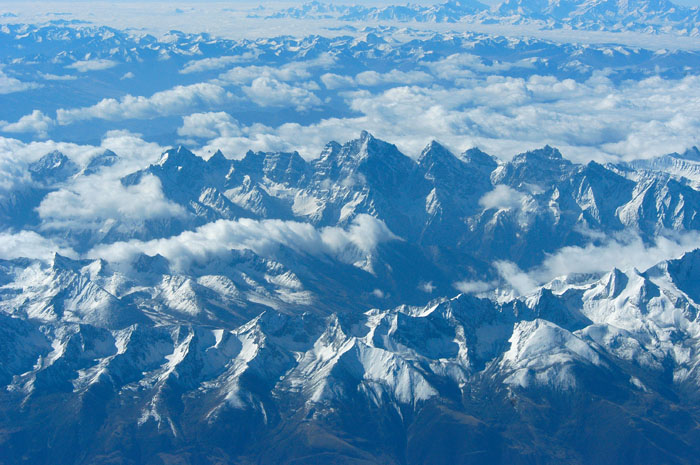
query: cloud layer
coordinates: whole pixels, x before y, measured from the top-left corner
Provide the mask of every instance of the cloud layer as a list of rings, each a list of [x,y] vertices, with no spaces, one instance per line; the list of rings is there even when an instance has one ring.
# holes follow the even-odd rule
[[[337,259],[345,263],[363,266],[367,256],[372,254],[378,245],[384,242],[398,239],[382,221],[368,215],[359,215],[348,228],[328,227],[319,230],[309,224],[292,221],[239,219],[231,221],[227,220],[220,220],[170,238],[142,241],[135,240],[99,246],[87,254],[92,258],[102,258],[112,262],[127,263],[140,253],[151,255],[160,254],[168,258],[177,269],[186,270],[194,263],[204,263],[213,257],[234,249],[248,249],[262,256],[271,257],[282,246],[290,248],[298,252],[317,256],[324,255]]]
[[[118,179],[110,179],[106,176],[91,176],[82,178],[65,188],[49,193],[38,206],[37,211],[43,222],[43,228],[75,230],[86,229],[98,229],[105,226],[105,222],[114,221],[144,221],[159,218],[183,217],[187,214],[182,207],[166,199],[162,191],[160,181],[155,176],[145,176],[138,185],[124,187]]]
[[[51,259],[56,253],[73,258],[79,257],[73,250],[67,247],[62,247],[52,240],[45,238],[37,233],[32,231],[21,231],[16,233],[0,232],[0,259],[8,259],[25,258],[38,259],[46,261]]]
[[[149,97],[127,95],[118,100],[112,98],[104,99],[92,106],[72,109],[58,109],[56,115],[57,122],[62,125],[66,125],[80,121],[94,119],[100,119],[112,121],[131,119],[148,119],[163,116],[179,115],[198,108],[206,108],[219,105],[232,99],[232,95],[220,86],[207,83],[199,83],[187,86],[177,86],[171,89],[156,93]]]
[[[604,273],[616,268],[626,271],[634,269],[644,271],[662,261],[677,258],[685,253],[696,249],[700,243],[700,233],[696,231],[681,233],[668,232],[658,236],[653,244],[646,244],[635,232],[624,232],[608,239],[599,245],[591,244],[581,247],[575,246],[565,247],[552,254],[548,255],[540,265],[526,272],[519,269],[514,263],[506,261],[495,262],[494,266],[504,283],[511,287],[520,294],[527,294],[539,286],[559,277],[582,273]],[[487,289],[479,288],[474,291],[482,291]]]

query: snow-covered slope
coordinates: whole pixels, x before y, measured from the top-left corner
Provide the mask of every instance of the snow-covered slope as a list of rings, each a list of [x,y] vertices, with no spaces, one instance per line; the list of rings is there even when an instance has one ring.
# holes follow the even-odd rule
[[[113,458],[121,461],[166,448],[181,452],[192,440],[220,448],[218,453],[200,455],[194,462],[210,463],[218,457],[262,457],[266,460],[291,460],[323,453],[328,459],[352,461],[354,447],[363,450],[367,458],[398,463],[413,448],[425,449],[425,461],[448,461],[449,452],[432,449],[425,438],[432,425],[453,422],[488,438],[487,443],[509,441],[517,450],[528,442],[509,423],[528,425],[557,447],[530,452],[544,462],[554,462],[558,446],[575,462],[585,462],[592,454],[621,453],[643,438],[656,437],[657,431],[626,427],[626,439],[614,446],[603,442],[625,422],[654,418],[669,444],[647,443],[649,459],[640,457],[640,464],[673,454],[682,463],[690,463],[698,450],[691,430],[663,412],[673,409],[692,419],[700,380],[698,370],[699,331],[696,274],[700,252],[695,251],[675,260],[661,263],[644,272],[613,270],[597,281],[535,290],[532,294],[511,300],[480,299],[464,295],[434,301],[425,306],[321,315],[312,311],[293,314],[268,309],[239,326],[209,319],[196,310],[197,285],[174,290],[163,281],[134,292],[156,297],[129,313],[124,302],[129,294],[118,297],[105,290],[124,278],[100,267],[100,262],[84,263],[57,257],[50,268],[24,262],[4,263],[4,307],[2,332],[3,408],[7,418],[14,418],[13,431],[4,437],[5,457],[33,456],[41,462],[44,452],[33,448],[31,437],[52,431],[59,439],[51,457],[58,461],[102,462],[102,452],[113,444],[111,429],[122,423],[123,435],[139,450],[147,437],[164,445],[141,452],[131,448],[121,449]],[[560,430],[589,422],[585,409],[600,409],[601,427],[583,434],[597,446],[586,443],[562,445],[571,435]],[[82,275],[85,284],[49,291],[43,286],[57,280],[57,271]],[[63,399],[39,425],[34,424],[49,399]],[[294,448],[261,449],[272,442],[303,441]],[[25,315],[10,297],[22,285]],[[78,294],[93,303],[82,307],[82,314],[71,311]],[[531,455],[511,449],[506,455],[519,461]],[[53,429],[67,422],[79,435]],[[547,423],[539,417],[542,408],[552,409]],[[575,405],[577,410],[557,411],[556,405]],[[467,454],[470,443],[451,448]],[[393,434],[403,438],[398,444],[385,440]],[[53,295],[51,311],[45,308],[47,295]],[[204,313],[215,304],[200,301]],[[180,308],[167,307],[175,298]],[[107,317],[119,312],[121,321]],[[61,416],[73,410],[72,420]]]
[[[295,153],[250,152],[235,161],[218,152],[206,161],[183,147],[168,150],[151,166],[120,178],[125,190],[154,178],[179,216],[177,220],[120,224],[112,217],[95,229],[77,229],[73,223],[46,225],[23,210],[7,208],[7,232],[13,224],[61,243],[72,257],[56,254],[49,259],[22,258],[0,261],[0,449],[6,463],[162,463],[168,453],[187,458],[188,463],[495,463],[621,463],[693,463],[700,450],[696,428],[700,382],[700,253],[696,248],[700,200],[687,153],[681,170],[678,155],[626,165],[574,164],[552,147],[525,152],[504,163],[475,148],[456,156],[434,141],[415,160],[366,132],[344,144],[330,142],[318,158],[308,162]],[[26,168],[30,187],[32,174],[41,173],[34,204],[77,183],[98,179],[103,168],[120,164],[120,155],[107,151],[80,163],[54,151]],[[676,256],[642,268],[566,263],[574,271],[549,281],[572,250],[581,261],[610,259],[611,243],[632,254],[630,233],[649,254]]]

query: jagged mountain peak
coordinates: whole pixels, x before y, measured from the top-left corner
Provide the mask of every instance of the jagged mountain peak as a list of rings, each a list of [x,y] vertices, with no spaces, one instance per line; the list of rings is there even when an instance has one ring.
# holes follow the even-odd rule
[[[604,276],[606,294],[608,298],[615,298],[619,296],[622,291],[626,288],[629,281],[628,276],[624,272],[617,268],[614,268],[605,278]]]
[[[217,149],[213,155],[207,159],[207,162],[213,164],[221,164],[229,161],[228,159],[223,153],[220,149]]]
[[[204,160],[183,146],[179,146],[165,151],[157,163],[158,166],[165,167],[183,167],[191,165],[203,165]]]
[[[93,261],[91,260],[84,260],[71,258],[62,254],[55,252],[50,262],[51,268],[55,270],[69,270],[74,271],[83,267],[89,264]]]
[[[492,181],[495,185],[500,183],[518,187],[527,184],[539,185],[543,187],[552,184],[568,175],[576,167],[572,162],[564,158],[558,149],[546,145],[545,147],[516,155],[510,162],[499,165],[492,175]]]
[[[162,275],[170,273],[170,263],[166,258],[159,254],[153,255],[153,256],[142,253],[137,255],[132,262],[132,266],[135,271],[143,273],[156,274],[160,274]]]
[[[645,274],[651,278],[667,277],[682,291],[695,302],[696,305],[700,305],[700,284],[698,284],[698,276],[700,276],[700,247],[684,254],[679,258],[666,261],[658,264],[646,271]]]
[[[73,161],[60,151],[55,150],[48,153],[35,162],[30,164],[28,168],[31,175],[34,180],[41,183],[61,182],[66,180],[79,171],[78,167]]]
[[[297,180],[304,175],[307,169],[307,163],[296,151],[292,152],[258,152],[248,151],[244,157],[239,161],[234,162],[234,166],[238,171],[253,175],[257,174],[266,176],[271,179],[281,181],[281,180],[290,181]]]
[[[377,138],[367,131],[362,131],[359,138],[350,141],[342,146],[348,155],[352,155],[356,160],[364,160],[378,157],[391,156],[396,157],[400,156],[407,158],[404,154],[401,153],[395,145]]]
[[[367,164],[377,162],[388,165],[393,162],[403,164],[412,160],[408,157],[399,151],[396,145],[390,143],[376,138],[367,131],[363,131],[358,139],[349,142],[343,146],[347,153],[360,163]]]
[[[108,149],[107,149],[102,152],[94,156],[88,163],[83,172],[83,174],[88,175],[93,174],[105,167],[113,166],[119,160],[119,156],[114,152]]]
[[[36,167],[36,169],[54,168],[63,164],[69,161],[68,157],[59,150],[54,150],[47,153],[38,160],[29,166]]]
[[[513,158],[512,163],[516,164],[531,163],[539,161],[547,162],[552,161],[562,162],[570,164],[572,162],[565,160],[560,151],[557,149],[548,145],[546,145],[539,149],[531,150],[517,155]]]
[[[498,160],[494,157],[484,152],[477,147],[473,147],[465,151],[460,157],[468,164],[475,166],[479,166],[492,172],[498,165]]]
[[[460,161],[454,154],[441,144],[435,140],[432,140],[421,152],[417,160],[418,164],[423,166],[435,163],[441,163],[454,164],[454,161]]]
[[[679,158],[681,158],[686,160],[690,160],[696,162],[700,162],[700,150],[697,146],[693,146],[681,154],[671,154]]]
[[[414,181],[418,176],[418,166],[416,162],[401,152],[395,145],[376,138],[364,130],[359,137],[340,146],[333,144],[327,145],[322,154],[321,158],[315,160],[312,164],[316,177],[334,180],[346,180],[346,183],[366,182],[376,188],[386,190],[404,183]]]

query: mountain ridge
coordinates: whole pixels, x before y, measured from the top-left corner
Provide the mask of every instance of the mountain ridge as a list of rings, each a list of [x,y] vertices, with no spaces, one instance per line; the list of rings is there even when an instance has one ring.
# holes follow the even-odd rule
[[[700,193],[683,173],[668,173],[668,164],[575,164],[549,145],[502,162],[475,148],[456,156],[434,140],[414,159],[365,132],[345,144],[330,142],[319,157],[308,162],[293,152],[248,152],[234,161],[217,152],[206,160],[183,147],[169,149],[151,165],[119,178],[125,190],[157,178],[165,199],[187,212],[175,223],[141,224],[128,236],[111,236],[102,231],[39,227],[34,231],[75,248],[74,255],[0,260],[0,429],[0,447],[11,464],[29,456],[34,463],[162,463],[164,452],[183,456],[191,464],[332,461],[343,463],[450,463],[469,460],[478,463],[557,463],[565,456],[570,463],[615,463],[631,454],[638,463],[692,463],[699,450],[691,425],[698,420],[700,370],[700,293],[695,277],[700,266],[697,239]],[[57,193],[75,183],[101,179],[102,164],[119,165],[120,155],[100,153],[65,172],[69,158],[52,153],[36,164],[48,170],[42,189]],[[642,265],[579,267],[600,252],[605,262],[609,247],[620,247],[619,255],[656,254],[655,244],[677,244],[668,256]],[[50,457],[43,446],[48,437],[55,438]],[[34,223],[13,216],[14,222],[30,229]],[[567,258],[573,250],[587,259]]]
[[[697,36],[700,32],[698,25],[700,14],[698,7],[681,6],[666,0],[639,0],[631,1],[603,0],[561,1],[505,0],[491,7],[477,1],[450,1],[427,6],[417,4],[380,6],[341,5],[316,1],[308,2],[300,7],[290,7],[265,16],[269,19],[282,18],[307,19],[335,19],[354,22],[367,21],[423,22],[434,23],[532,24],[545,28],[568,28],[584,30],[637,31],[657,33],[670,31],[683,35]],[[258,13],[250,13],[253,18]]]
[[[674,349],[674,343],[648,340],[645,333],[680,305],[667,299],[683,298],[666,267],[697,267],[698,249],[677,260],[660,264],[642,273],[615,270],[592,284],[553,292],[543,288],[521,298],[501,302],[464,295],[437,300],[424,307],[371,310],[361,314],[318,316],[308,312],[294,316],[268,309],[242,325],[222,329],[160,320],[133,322],[121,329],[110,329],[107,320],[72,321],[66,315],[37,327],[36,316],[28,319],[3,314],[3,344],[32,339],[15,353],[18,361],[2,364],[9,371],[1,380],[9,385],[2,397],[38,407],[46,396],[83,400],[79,412],[91,405],[90,391],[107,401],[102,422],[135,421],[136,429],[124,434],[163,438],[175,450],[198,429],[226,431],[238,440],[224,445],[217,434],[204,441],[235,457],[272,453],[277,460],[291,460],[297,453],[314,453],[314,446],[264,452],[255,449],[270,436],[244,444],[242,438],[253,439],[228,422],[234,418],[258,432],[283,440],[287,434],[304,434],[302,425],[327,425],[353,443],[360,440],[368,456],[404,463],[385,434],[422,426],[421,416],[442,408],[445,422],[452,415],[477,415],[476,424],[510,421],[514,415],[557,443],[556,434],[529,415],[527,405],[544,394],[565,404],[577,401],[580,392],[633,410],[640,408],[630,395],[656,398],[656,403],[678,403],[673,393],[700,382],[696,360],[687,360]],[[665,424],[676,443],[660,449],[650,445],[650,462],[673,451],[680,463],[690,463],[694,448],[678,425]],[[686,333],[684,343],[697,344],[697,302],[688,299],[683,318],[671,330]],[[370,413],[373,417],[364,433],[346,419],[337,424],[336,408],[355,405],[361,418]],[[83,458],[59,447],[53,458],[100,462],[100,441],[82,449]],[[57,256],[52,268],[86,270],[94,265]],[[488,438],[522,442],[506,430],[500,434],[488,426],[471,432]],[[492,391],[490,420],[478,406],[480,385]],[[21,431],[29,418],[9,413],[21,427],[10,435],[14,444],[26,444]],[[344,446],[326,446],[327,456],[353,462]],[[574,462],[585,461],[586,451],[570,445],[565,449]],[[422,432],[402,447],[427,447]],[[137,450],[128,448],[115,456],[126,461]],[[581,310],[571,312],[573,295],[582,300]],[[210,463],[217,454],[190,459],[197,463]],[[529,456],[511,451],[505,455],[517,462]],[[42,354],[42,363],[29,367],[32,354]],[[434,450],[426,456],[438,461],[447,459]],[[307,419],[298,424],[296,408],[307,414]],[[103,437],[105,430],[97,429],[85,437]],[[671,362],[675,374],[672,382],[665,371]],[[116,400],[129,408],[119,411],[111,406]],[[638,311],[639,322],[621,315]],[[635,303],[616,305],[615,300],[632,298]],[[664,293],[644,291],[662,286]],[[611,280],[620,283],[609,293]],[[669,330],[656,326],[658,336]],[[634,447],[625,440],[618,448]],[[534,454],[546,462],[555,459],[540,455]],[[605,428],[592,437],[612,432]],[[368,439],[376,430],[379,440]],[[608,407],[601,412],[622,412]]]

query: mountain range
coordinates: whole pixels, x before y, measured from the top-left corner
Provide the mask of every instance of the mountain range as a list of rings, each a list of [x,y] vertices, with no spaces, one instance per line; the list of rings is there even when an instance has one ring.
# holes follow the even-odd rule
[[[23,231],[54,240],[65,250],[46,259],[22,257],[0,261],[0,463],[591,463],[695,464],[699,451],[700,250],[693,250],[698,243],[700,201],[698,148],[649,160],[615,164],[575,164],[549,145],[502,161],[475,148],[458,155],[434,141],[413,159],[394,146],[365,132],[345,144],[330,142],[313,161],[294,153],[249,152],[232,160],[219,151],[205,159],[180,146],[166,151],[156,163],[118,179],[124,190],[155,182],[174,214],[142,221],[108,218],[97,222],[47,221],[42,204],[77,183],[99,183],[123,158],[110,150],[81,163],[55,150],[27,166],[22,186],[2,194],[0,212],[5,233]],[[682,243],[676,254],[644,265],[614,268],[603,251],[615,245],[632,255],[632,243],[649,252]]]
[[[451,0],[444,3],[428,5],[415,4],[380,6],[349,5],[312,1],[298,7],[292,7],[269,14],[267,18],[334,19],[353,22],[372,21],[419,22],[441,23],[532,24],[547,28],[570,28],[584,30],[636,31],[645,32],[672,32],[696,37],[700,32],[698,28],[700,13],[699,7],[685,7],[666,0],[636,0],[630,1],[608,0],[549,0],[545,1],[531,0],[505,0],[491,7],[476,0]]]

